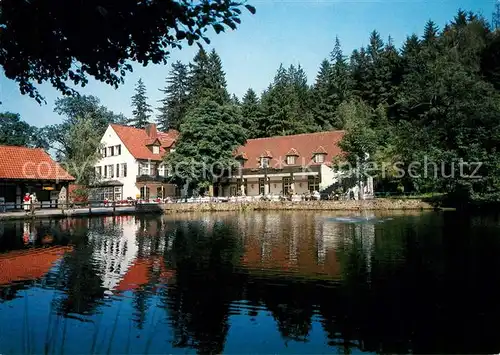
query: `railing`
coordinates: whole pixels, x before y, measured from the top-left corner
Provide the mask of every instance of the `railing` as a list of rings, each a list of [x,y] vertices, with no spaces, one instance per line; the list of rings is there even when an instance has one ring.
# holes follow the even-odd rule
[[[139,182],[148,182],[152,181],[157,182],[167,182],[167,177],[165,177],[157,174],[155,175],[137,175],[136,177],[136,181]]]

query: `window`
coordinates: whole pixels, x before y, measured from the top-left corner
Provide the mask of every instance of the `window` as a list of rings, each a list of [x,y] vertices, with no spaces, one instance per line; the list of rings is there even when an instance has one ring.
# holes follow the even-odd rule
[[[116,164],[116,177],[119,178],[120,176],[120,164]]]
[[[102,167],[100,166],[96,167],[95,168],[95,173],[97,178],[100,178],[102,173]]]
[[[140,199],[145,200],[149,200],[150,194],[150,190],[148,186],[142,186],[140,190]]]
[[[116,145],[115,148],[115,154],[117,155],[121,155],[121,145]]]
[[[124,163],[122,165],[122,177],[127,177],[127,165],[128,164]]]
[[[149,175],[150,173],[149,164],[147,163],[139,163],[139,174],[140,176],[145,175]]]
[[[108,156],[113,156],[114,154],[114,147],[108,147]]]
[[[156,145],[155,144],[152,148],[153,155],[154,154],[159,154],[160,152],[160,147]]]
[[[116,201],[122,200],[122,188],[121,186],[119,187],[114,187],[114,200],[118,200]]]
[[[107,177],[111,178],[114,178],[114,166],[112,165],[108,165],[108,168],[107,168],[109,176]]]
[[[101,155],[104,157],[107,157],[107,149],[105,148],[104,147],[101,151]]]
[[[165,198],[164,193],[164,187],[162,186],[158,187],[157,188],[157,198],[163,199]]]
[[[283,180],[282,187],[283,195],[288,195],[291,191],[291,185],[292,181],[291,177],[284,177]]]
[[[103,193],[103,199],[108,201],[113,200],[113,187],[105,187]]]
[[[260,195],[264,195],[265,193],[265,180],[264,178],[260,178],[259,181],[259,193]]]
[[[308,179],[308,189],[310,192],[319,191],[319,177],[315,176],[309,176]]]
[[[165,166],[164,164],[160,164],[158,170],[158,174],[163,177],[167,176],[166,175],[166,171]]]
[[[296,156],[292,155],[288,155],[290,156],[287,156],[287,164],[290,165],[294,165],[296,161]]]
[[[314,161],[317,163],[322,163],[324,162],[325,154],[316,154],[314,157]]]
[[[261,157],[260,162],[261,168],[264,168],[269,167],[269,158],[267,157]]]
[[[107,178],[107,167],[105,164],[104,169],[104,178]]]

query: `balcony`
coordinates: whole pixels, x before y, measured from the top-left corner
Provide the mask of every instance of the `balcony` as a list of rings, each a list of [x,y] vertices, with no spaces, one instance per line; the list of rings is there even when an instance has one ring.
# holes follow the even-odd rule
[[[159,182],[164,183],[168,182],[168,178],[157,174],[158,175],[138,175],[136,178],[136,182]]]

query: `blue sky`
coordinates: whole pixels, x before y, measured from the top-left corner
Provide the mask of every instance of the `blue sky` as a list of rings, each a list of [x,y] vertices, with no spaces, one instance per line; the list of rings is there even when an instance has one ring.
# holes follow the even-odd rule
[[[310,84],[314,81],[321,60],[328,56],[334,45],[335,35],[339,36],[345,54],[349,54],[354,49],[367,44],[369,33],[376,28],[385,40],[390,34],[398,48],[408,35],[414,33],[421,34],[426,21],[432,18],[441,28],[455,15],[458,8],[480,12],[489,20],[494,6],[494,0],[436,0],[432,1],[402,0],[398,1],[376,0],[303,0],[299,1],[259,0],[248,0],[258,11],[253,16],[245,12],[238,30],[211,36],[211,44],[208,49],[215,48],[222,58],[229,91],[241,97],[250,86],[260,93],[271,81],[279,65],[299,64],[306,70]],[[92,81],[84,88],[79,89],[79,93],[95,95],[111,110],[129,117],[131,113],[130,101],[135,83],[141,77],[147,86],[151,105],[156,108],[161,95],[158,89],[163,87],[170,68],[170,63],[165,66],[134,66],[134,72],[127,75],[124,85],[116,90],[100,82]],[[0,110],[20,113],[23,120],[33,125],[42,126],[61,122],[62,118],[53,112],[54,102],[60,94],[49,85],[40,85],[40,91],[47,101],[47,105],[39,105],[34,100],[20,94],[16,84],[6,79],[0,69]],[[181,60],[187,64],[198,48],[186,46],[182,50],[172,53],[171,61]]]

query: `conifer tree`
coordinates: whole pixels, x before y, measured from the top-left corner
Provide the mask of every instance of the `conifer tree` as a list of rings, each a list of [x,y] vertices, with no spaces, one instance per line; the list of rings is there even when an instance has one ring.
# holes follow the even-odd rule
[[[330,79],[332,87],[331,98],[330,97],[332,108],[335,112],[340,104],[348,100],[352,93],[352,80],[348,65],[342,51],[341,45],[338,37],[336,37],[335,45],[333,50],[330,55],[332,64],[332,68],[330,72]],[[332,123],[333,128],[340,128],[340,124],[336,117]]]
[[[265,128],[260,126],[261,114],[261,110],[258,96],[253,89],[249,88],[245,94],[242,99],[241,108],[242,117],[243,121],[243,125],[247,130],[247,138],[257,138],[265,136]]]
[[[313,101],[314,103],[312,111],[314,116],[314,120],[317,126],[324,130],[327,130],[331,128],[334,118],[335,108],[332,103],[333,93],[332,75],[331,73],[333,69],[330,62],[326,59],[324,59],[320,66],[313,89]]]
[[[165,96],[160,102],[163,104],[158,109],[161,113],[157,116],[157,120],[160,130],[166,131],[169,129],[174,129],[178,130],[187,109],[188,103],[188,70],[186,65],[179,61],[172,63],[172,68],[167,79],[167,86],[163,89],[159,90],[165,94]]]
[[[213,91],[213,96],[215,101],[221,104],[228,103],[230,100],[230,96],[227,90],[227,85],[225,77],[225,73],[222,67],[222,60],[214,48],[209,55],[209,73],[211,88]]]
[[[147,103],[146,88],[142,80],[143,79],[139,79],[136,85],[135,90],[135,94],[132,96],[133,116],[127,123],[137,128],[144,128],[147,123],[149,123],[151,115],[150,114],[152,111],[151,106]]]
[[[439,29],[437,25],[431,20],[428,20],[426,24],[425,25],[423,37],[423,43],[426,44],[430,44],[437,40],[438,36]]]
[[[210,88],[212,87],[210,73],[210,63],[209,56],[203,48],[201,48],[197,53],[193,59],[193,62],[189,64],[189,77],[188,81],[189,91],[189,106],[196,106],[197,102],[209,95]]]

